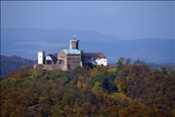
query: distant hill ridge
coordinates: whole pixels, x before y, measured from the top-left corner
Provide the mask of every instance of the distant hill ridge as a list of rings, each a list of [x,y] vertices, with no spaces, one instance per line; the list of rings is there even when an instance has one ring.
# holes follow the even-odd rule
[[[24,67],[28,66],[33,67],[33,66],[36,62],[36,61],[25,59],[27,58],[23,58],[15,55],[9,56],[7,56],[1,55],[1,77],[5,77],[9,72],[13,72],[18,70],[22,68],[23,67]]]
[[[2,47],[1,54],[4,55],[11,55],[16,54],[16,55],[30,59],[36,60],[37,58],[37,51],[40,50],[44,50],[48,52],[47,54],[52,54],[57,53],[63,48],[69,48],[69,44],[68,43],[71,38],[72,38],[74,34],[80,41],[80,48],[81,50],[85,50],[88,52],[92,52],[92,50],[95,52],[102,52],[107,56],[109,63],[113,63],[121,57],[127,58],[131,58],[133,60],[139,59],[144,61],[148,63],[150,63],[167,64],[165,63],[175,64],[175,39],[157,39],[153,38],[145,39],[127,40],[122,40],[116,37],[108,35],[103,34],[96,31],[90,30],[86,30],[64,29],[2,29],[1,32],[2,35],[1,40],[2,44],[1,49]]]

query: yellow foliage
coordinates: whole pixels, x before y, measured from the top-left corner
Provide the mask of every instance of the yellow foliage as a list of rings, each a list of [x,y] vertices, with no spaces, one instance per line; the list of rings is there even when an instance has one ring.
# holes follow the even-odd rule
[[[98,74],[98,70],[97,69],[93,69],[91,72],[91,76],[94,76],[97,72]]]
[[[110,95],[111,98],[117,101],[121,101],[129,103],[131,102],[131,99],[125,95],[125,94],[121,92],[122,93],[114,93]]]
[[[113,72],[113,73],[117,71],[116,68],[112,67],[108,69],[108,72]]]
[[[115,82],[117,86],[118,92],[122,92],[121,89],[121,85],[122,83],[119,78],[116,78]]]
[[[77,85],[78,88],[81,88],[82,87],[82,83],[78,80]]]

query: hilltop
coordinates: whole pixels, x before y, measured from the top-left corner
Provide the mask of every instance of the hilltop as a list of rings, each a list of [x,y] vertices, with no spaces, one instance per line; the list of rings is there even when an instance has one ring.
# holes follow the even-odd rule
[[[94,66],[89,64],[82,68],[80,67],[75,69],[71,71],[47,71],[40,69],[35,70],[28,67],[23,68],[16,72],[9,73],[4,79],[1,79],[1,117],[10,116],[33,116],[37,117],[42,116],[78,116],[76,117],[85,116],[89,117],[92,116],[100,117],[105,116],[110,117],[141,116],[159,116],[163,117],[168,116],[173,117],[175,114],[175,104],[174,99],[175,91],[173,90],[175,87],[175,71],[170,67],[162,67],[160,70],[156,69],[151,70],[147,64],[141,64],[137,63],[133,65],[129,64],[129,59],[120,58],[115,67],[99,66]]]

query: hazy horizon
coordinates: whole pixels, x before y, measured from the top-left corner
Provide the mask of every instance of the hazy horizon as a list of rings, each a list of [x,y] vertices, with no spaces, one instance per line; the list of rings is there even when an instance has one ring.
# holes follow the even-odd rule
[[[174,19],[174,8],[175,2],[173,1],[123,1],[125,2],[119,1],[1,1],[1,29],[6,28],[23,28],[46,29],[64,29],[89,30],[93,30],[103,34],[109,35],[121,39],[134,39],[153,38],[170,39],[174,39],[174,26],[175,28]]]
[[[109,62],[116,62],[118,58],[123,57],[134,59],[139,59],[150,62],[175,62],[175,45],[175,33],[174,29],[175,25],[174,21],[174,11],[175,1],[101,1],[1,1],[1,54],[6,55],[10,55],[15,54],[22,57],[37,59],[37,51],[41,49],[45,51],[49,54],[57,53],[62,48],[69,48],[69,40],[75,35],[80,41],[80,49],[89,52],[103,52],[108,58]],[[174,40],[167,40],[172,39]]]

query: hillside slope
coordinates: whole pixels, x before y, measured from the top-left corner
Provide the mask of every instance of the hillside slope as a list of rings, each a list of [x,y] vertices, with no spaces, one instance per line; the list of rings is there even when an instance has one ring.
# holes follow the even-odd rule
[[[33,116],[37,117],[44,116],[55,116],[64,117],[62,116],[73,117],[80,117],[84,116],[89,117],[95,116],[96,117],[124,117],[128,116],[135,117],[143,116],[154,117],[173,117],[175,114],[175,96],[174,98],[175,92],[174,90],[175,86],[175,72],[173,69],[164,67],[160,70],[156,69],[152,70],[146,65],[141,64],[139,65],[129,65],[120,61],[119,60],[116,67],[94,66],[87,66],[84,68],[78,68],[71,71],[52,71],[34,70],[28,67],[23,68],[16,72],[12,72],[5,78],[1,80],[1,117],[12,116]]]
[[[36,62],[37,61],[30,60],[16,56],[16,55],[11,56],[7,56],[1,55],[1,77],[4,77],[10,72],[16,71],[22,68],[23,67],[24,67],[28,66],[33,67],[33,66]]]

